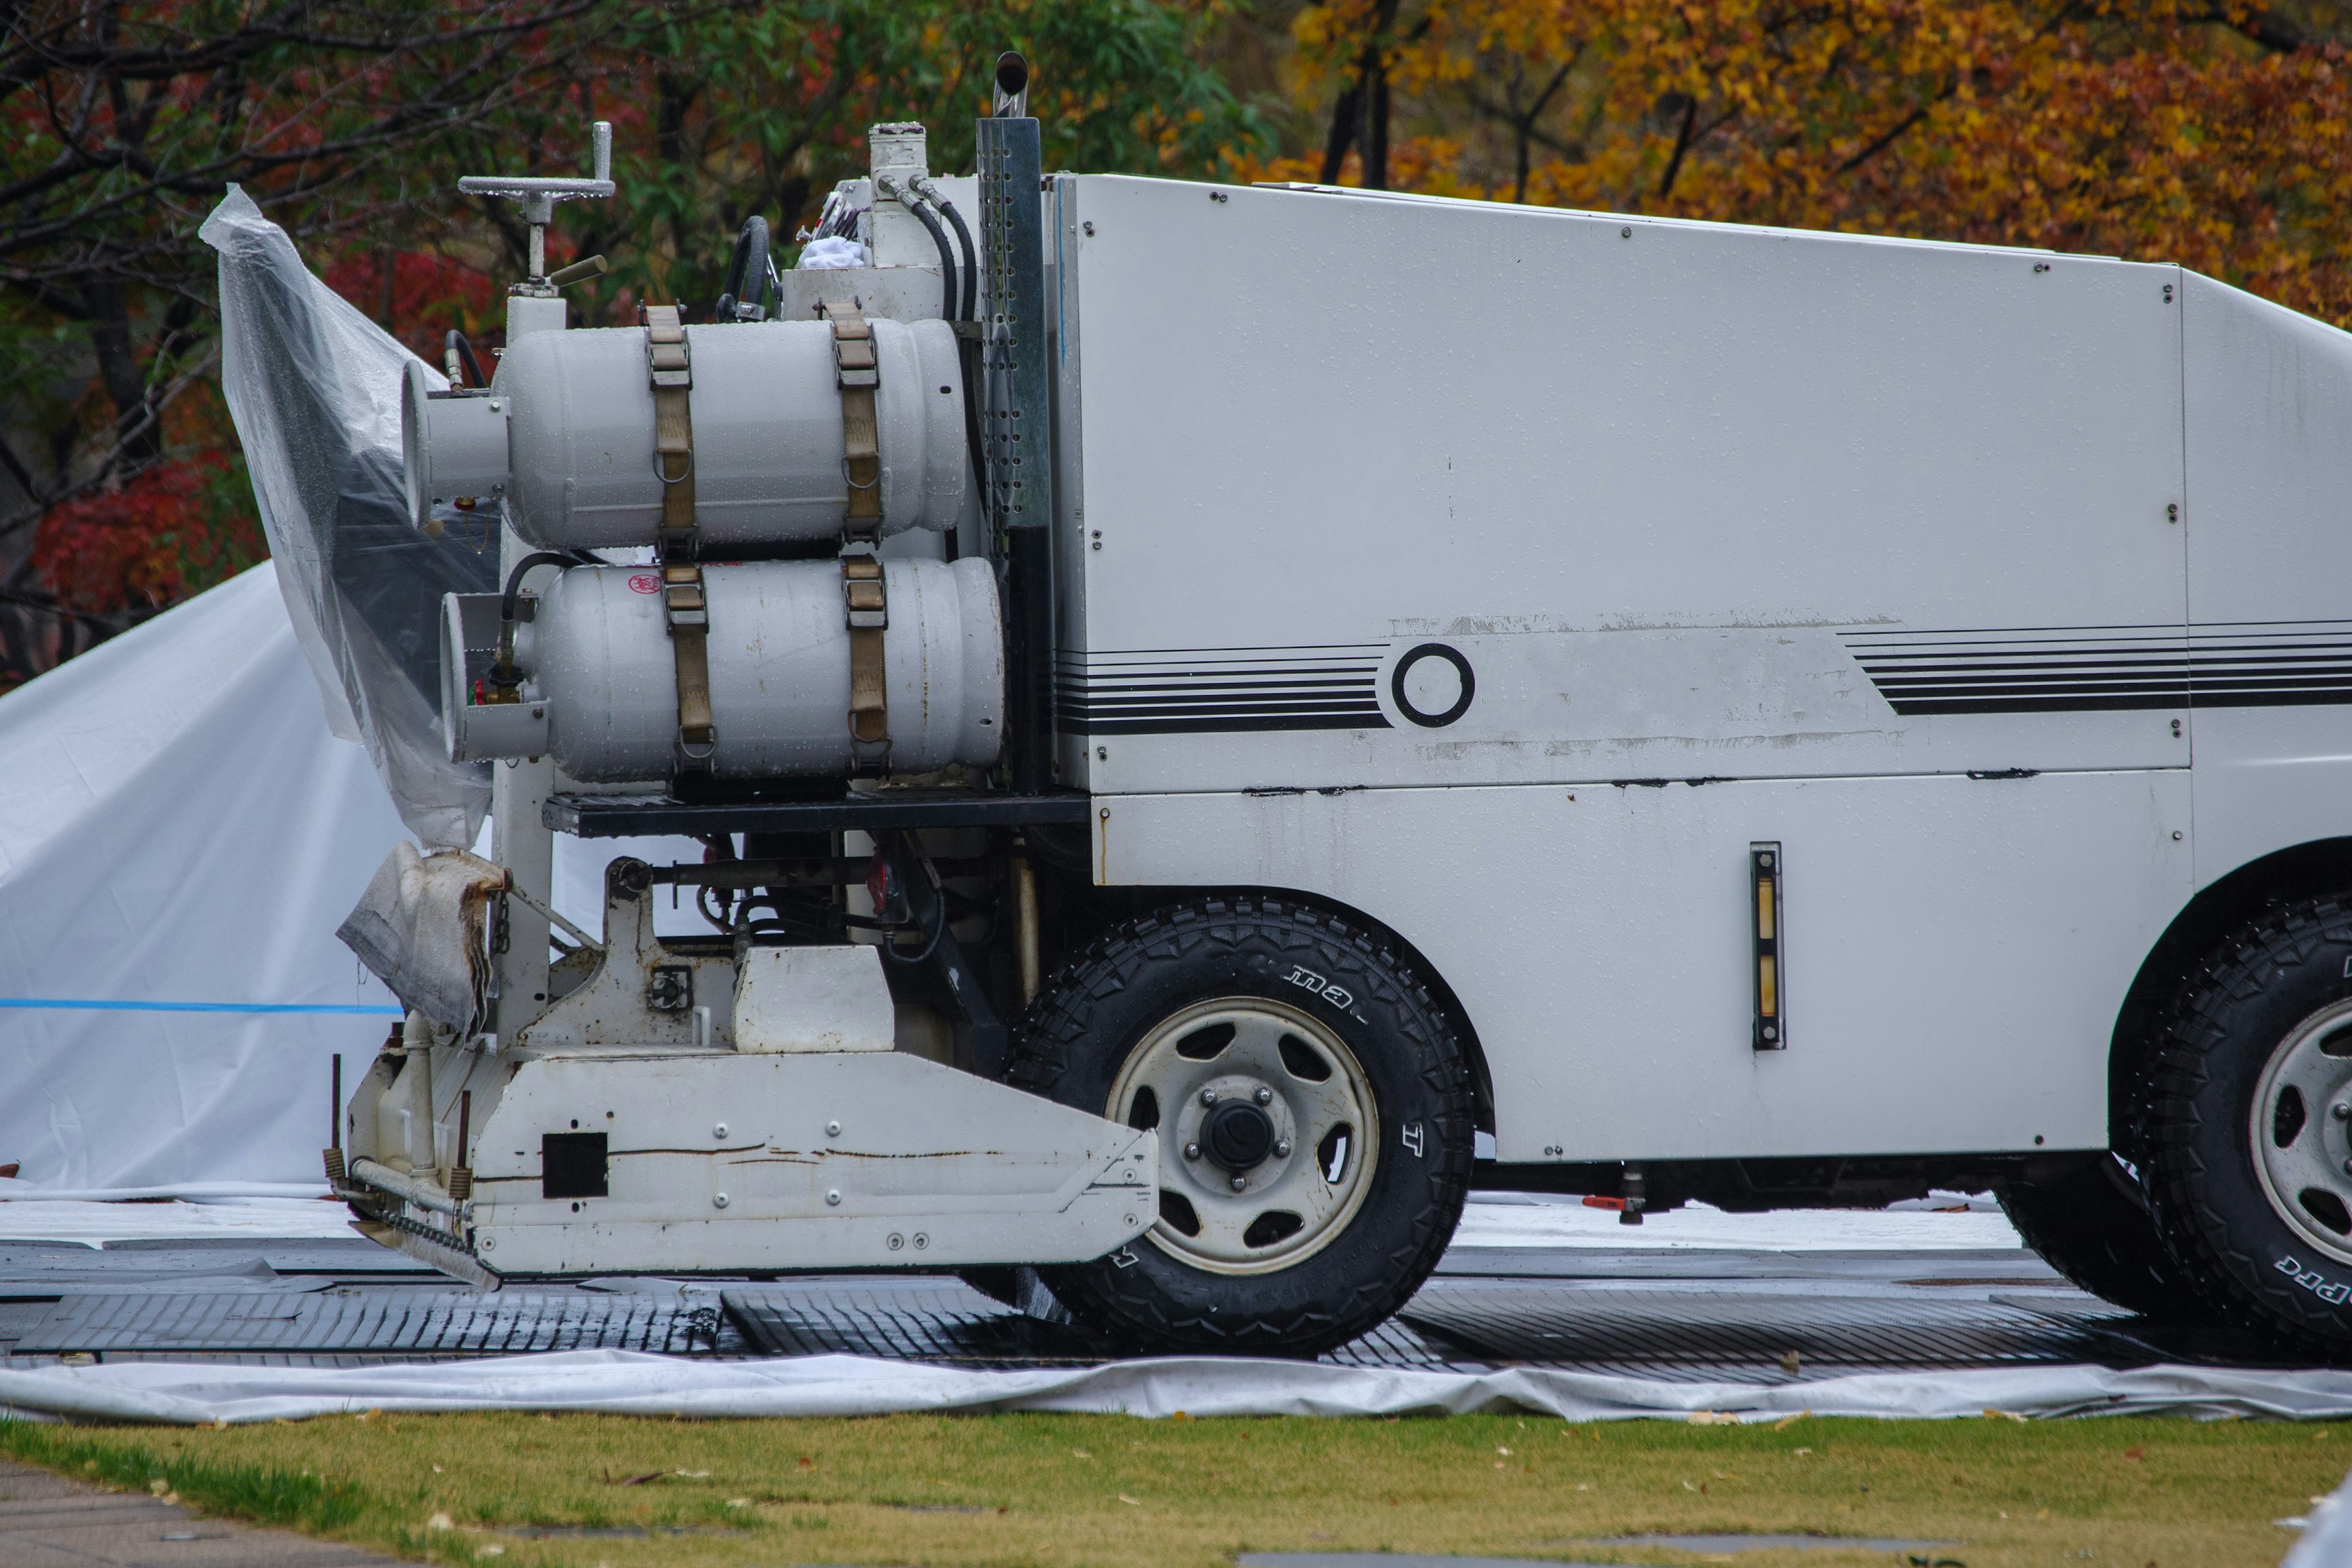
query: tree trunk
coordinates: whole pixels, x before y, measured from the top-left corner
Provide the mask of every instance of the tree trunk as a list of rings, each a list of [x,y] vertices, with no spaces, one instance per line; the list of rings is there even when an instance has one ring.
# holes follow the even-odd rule
[[[127,294],[120,279],[100,278],[86,282],[81,289],[100,380],[114,408],[119,448],[116,471],[128,474],[149,466],[162,454],[161,432],[149,399],[146,379],[138,359],[131,331]]]

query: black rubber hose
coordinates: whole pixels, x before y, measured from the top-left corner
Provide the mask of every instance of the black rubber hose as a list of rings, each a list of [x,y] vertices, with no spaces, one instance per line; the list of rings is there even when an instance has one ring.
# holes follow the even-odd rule
[[[459,357],[466,373],[475,386],[488,387],[488,382],[467,336],[461,330],[450,329],[445,341],[445,351],[454,350]]]
[[[551,565],[565,569],[579,564],[571,555],[550,552],[534,552],[525,556],[509,573],[501,601],[501,624],[497,660],[488,678],[491,684],[509,689],[520,684],[521,677],[514,668],[514,640],[520,586],[526,574],[538,566]]]
[[[953,319],[967,321],[975,320],[978,268],[974,245],[969,229],[951,202],[943,195],[929,197],[955,231],[963,258],[960,312]]]
[[[769,226],[764,217],[754,214],[742,224],[734,246],[717,310],[718,319],[726,322],[739,320],[734,310],[747,284],[760,295],[759,305],[764,310],[768,283]]]
[[[942,264],[943,316],[950,321],[955,320],[959,302],[958,268],[953,249],[943,228],[911,187],[900,185],[899,203],[921,222],[935,242]]]

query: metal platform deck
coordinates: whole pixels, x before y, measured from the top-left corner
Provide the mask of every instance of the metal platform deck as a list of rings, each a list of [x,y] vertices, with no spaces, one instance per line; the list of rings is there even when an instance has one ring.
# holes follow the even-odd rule
[[[609,1347],[698,1358],[844,1353],[979,1367],[1087,1365],[1115,1358],[1116,1347],[1074,1324],[1016,1312],[947,1275],[903,1274],[685,1281],[628,1279],[476,1293],[357,1238],[352,1240],[148,1242],[102,1247],[0,1241],[0,1354],[17,1366],[86,1357],[102,1360],[219,1358],[249,1363],[343,1365]],[[2126,1368],[2167,1361],[2263,1365],[2261,1347],[2148,1323],[2068,1287],[2030,1254],[2014,1249],[1978,1252],[1744,1252],[1576,1247],[1518,1250],[1457,1247],[1397,1319],[1322,1359],[1356,1367],[1472,1369],[1533,1364],[1669,1381],[1790,1382],[1852,1373],[2091,1363]]]

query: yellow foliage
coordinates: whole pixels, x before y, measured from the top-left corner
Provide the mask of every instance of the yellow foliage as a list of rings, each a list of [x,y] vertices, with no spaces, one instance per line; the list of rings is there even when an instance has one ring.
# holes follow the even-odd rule
[[[2335,44],[2298,41],[2264,12],[2235,0],[2216,8],[2167,0],[1330,0],[1304,7],[1294,25],[1293,83],[1302,102],[1327,103],[1376,59],[1395,100],[1388,183],[1399,188],[1578,207],[2028,246],[2180,262],[2338,323],[2352,321],[2352,58]],[[1316,179],[1320,159],[1234,160],[1244,177]],[[1340,179],[1360,179],[1352,153]]]

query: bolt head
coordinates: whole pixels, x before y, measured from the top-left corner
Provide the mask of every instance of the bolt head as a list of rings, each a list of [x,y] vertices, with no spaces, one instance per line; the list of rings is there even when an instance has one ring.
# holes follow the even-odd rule
[[[1188,1160],[1197,1160],[1200,1156],[1200,1145],[1195,1142],[1189,1142],[1183,1145],[1182,1153],[1184,1158]]]
[[[838,1206],[842,1201],[842,1195],[838,1189],[830,1189],[825,1195],[825,1202],[830,1206]]]
[[[716,1208],[723,1209],[730,1205],[730,1196],[724,1193],[715,1194],[712,1201]]]
[[[1291,1151],[1291,1143],[1286,1140],[1277,1140],[1273,1146],[1273,1151],[1276,1156],[1279,1158],[1288,1156]]]
[[[828,1121],[825,1131],[828,1137],[837,1137],[841,1135],[842,1130],[842,1123],[837,1121]]]
[[[2336,1121],[2342,1121],[2352,1120],[2352,1102],[2338,1101],[2330,1107],[2330,1114]]]
[[[1240,1174],[1235,1174],[1230,1178],[1230,1184],[1233,1190],[1237,1192],[1244,1190],[1246,1186],[1246,1178]]]
[[[729,1125],[723,1121],[714,1125],[713,1134],[715,1138],[723,1139],[729,1135]]]
[[[1214,1089],[1203,1089],[1201,1092],[1201,1103],[1204,1106],[1213,1106],[1216,1102],[1217,1099]]]
[[[1255,1091],[1254,1098],[1256,1104],[1263,1106],[1269,1104],[1273,1097],[1271,1089],[1265,1087],[1260,1087]]]

